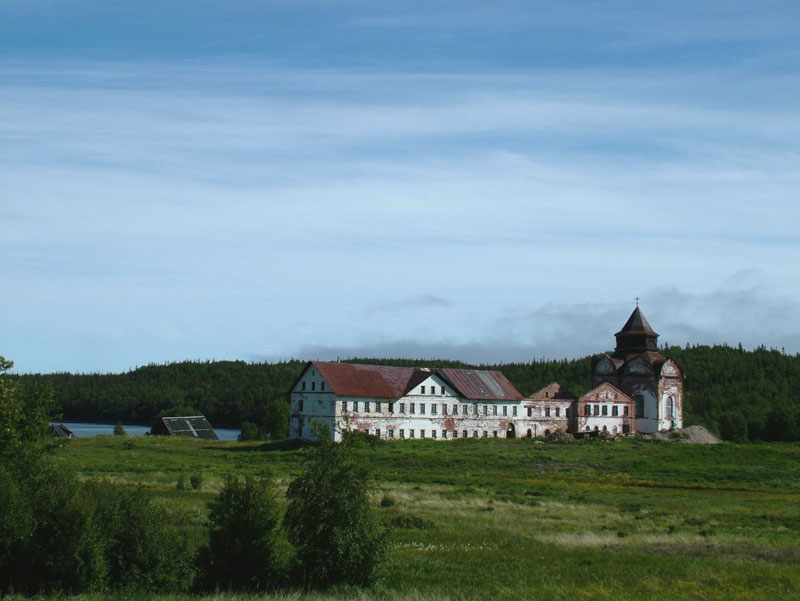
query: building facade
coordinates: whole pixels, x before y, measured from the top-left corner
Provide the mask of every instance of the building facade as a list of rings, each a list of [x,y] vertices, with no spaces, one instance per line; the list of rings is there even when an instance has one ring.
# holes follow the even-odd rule
[[[525,399],[499,371],[456,369],[433,369],[311,361],[290,390],[290,439],[315,439],[311,423],[322,421],[337,441],[346,430],[358,430],[385,439],[423,439],[449,440],[458,438],[493,437],[507,438],[549,436],[559,431],[581,435],[604,432],[610,435],[620,435],[682,427],[683,390],[681,364],[664,358],[657,350],[655,333],[637,307],[621,331],[616,334],[617,347],[613,355],[604,355],[593,362],[593,389],[578,399],[555,381]]]

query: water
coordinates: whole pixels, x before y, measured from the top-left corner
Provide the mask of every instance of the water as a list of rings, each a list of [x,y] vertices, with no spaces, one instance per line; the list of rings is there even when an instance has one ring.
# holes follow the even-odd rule
[[[101,424],[89,423],[67,422],[58,422],[63,424],[72,431],[75,437],[83,437],[101,435],[113,435],[115,424]],[[237,440],[240,430],[238,429],[214,428],[220,440]],[[126,425],[122,424],[127,434],[133,436],[143,436],[151,429],[147,426],[135,425]]]

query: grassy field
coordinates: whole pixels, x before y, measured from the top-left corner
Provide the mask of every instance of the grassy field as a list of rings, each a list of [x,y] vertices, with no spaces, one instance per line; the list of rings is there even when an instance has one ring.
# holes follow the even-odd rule
[[[405,441],[364,448],[378,476],[377,507],[385,495],[395,502],[378,510],[394,529],[392,554],[384,584],[372,591],[337,590],[322,594],[287,593],[278,599],[707,599],[800,599],[800,444],[779,444],[702,446],[637,440],[546,443],[537,440]],[[237,443],[158,438],[95,437],[70,441],[60,456],[85,477],[106,477],[120,483],[145,486],[170,513],[174,526],[185,531],[196,544],[202,540],[206,507],[227,472],[272,472],[282,488],[301,471],[305,448],[287,443]],[[205,483],[199,490],[176,490],[178,478],[201,474]],[[236,595],[220,595],[218,599],[246,599]]]

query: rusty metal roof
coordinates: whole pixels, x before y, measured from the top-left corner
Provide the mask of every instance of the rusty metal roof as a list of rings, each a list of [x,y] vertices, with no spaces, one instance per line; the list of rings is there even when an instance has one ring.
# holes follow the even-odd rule
[[[501,372],[494,371],[459,369],[437,369],[431,370],[405,367],[312,361],[311,363],[334,393],[340,396],[367,397],[392,399],[401,397],[430,376],[437,376],[443,379],[463,397],[472,400],[521,400],[522,396]]]
[[[435,370],[450,383],[463,397],[473,400],[521,400],[522,396],[500,371],[494,371],[446,368]]]
[[[162,420],[164,428],[169,435],[176,436],[184,436],[212,440],[219,440],[218,436],[213,428],[204,416],[178,416],[174,417],[163,417]]]
[[[334,393],[340,396],[370,397],[377,398],[399,398],[406,393],[409,383],[417,370],[409,367],[403,367],[312,361],[313,365]]]

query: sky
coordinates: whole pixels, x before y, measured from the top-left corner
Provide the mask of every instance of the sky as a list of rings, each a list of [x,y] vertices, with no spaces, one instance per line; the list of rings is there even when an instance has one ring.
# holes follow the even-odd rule
[[[663,344],[757,344],[800,353],[800,3],[789,1],[424,2],[246,1],[5,0],[0,9],[0,351],[21,372],[117,372],[156,362],[227,359],[254,361],[364,357],[448,358],[487,363],[584,356],[614,348],[614,335],[638,302]]]

